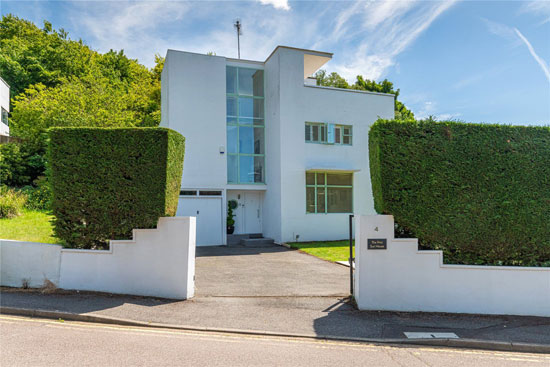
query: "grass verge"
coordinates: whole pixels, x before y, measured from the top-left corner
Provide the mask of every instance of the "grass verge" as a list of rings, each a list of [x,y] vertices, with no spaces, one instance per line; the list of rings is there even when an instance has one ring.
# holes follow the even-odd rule
[[[55,237],[53,231],[53,226],[50,220],[54,217],[49,212],[43,211],[39,211],[24,209],[22,215],[9,219],[6,218],[0,219],[0,239],[27,241],[44,243],[59,244],[60,240]]]
[[[339,261],[347,261],[349,257],[349,240],[341,240],[339,241],[327,241],[305,242],[301,242],[287,243],[291,248],[298,249],[309,254],[320,258],[326,260],[334,262]],[[354,257],[355,255],[355,246],[354,248]]]

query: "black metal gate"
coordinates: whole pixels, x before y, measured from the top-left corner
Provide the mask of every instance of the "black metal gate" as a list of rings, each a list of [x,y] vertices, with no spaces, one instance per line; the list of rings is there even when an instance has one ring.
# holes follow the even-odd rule
[[[353,298],[354,292],[354,261],[355,259],[353,255],[353,221],[354,215],[350,213],[349,218],[349,258],[350,280],[350,294]]]

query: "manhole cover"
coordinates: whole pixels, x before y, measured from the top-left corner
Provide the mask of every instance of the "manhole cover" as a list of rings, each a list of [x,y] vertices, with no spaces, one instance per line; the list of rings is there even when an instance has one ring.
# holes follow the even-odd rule
[[[459,338],[455,333],[449,332],[404,332],[405,336],[410,339],[435,339],[433,338],[440,339],[452,339]]]

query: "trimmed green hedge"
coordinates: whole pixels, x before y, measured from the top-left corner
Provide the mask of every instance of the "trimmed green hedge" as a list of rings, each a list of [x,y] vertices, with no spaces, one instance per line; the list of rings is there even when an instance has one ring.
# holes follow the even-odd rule
[[[181,181],[184,155],[184,138],[177,132],[164,128],[52,128],[49,133],[49,166],[52,190],[52,209],[55,217],[54,228],[56,236],[64,241],[69,247],[98,249],[107,247],[109,239],[130,239],[134,228],[154,228],[160,216],[174,216],[176,212]]]
[[[379,120],[372,126],[369,136],[370,164],[372,184],[376,211],[382,214],[392,214],[402,234],[417,237],[424,247],[444,250],[445,263],[536,266],[550,266],[550,128],[476,124],[452,122]]]

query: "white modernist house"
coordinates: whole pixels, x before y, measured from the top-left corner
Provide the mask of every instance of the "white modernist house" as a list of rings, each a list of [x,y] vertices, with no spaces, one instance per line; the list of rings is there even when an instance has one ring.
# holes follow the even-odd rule
[[[10,88],[8,84],[0,77],[0,110],[1,114],[0,129],[0,136],[9,136],[9,129],[8,118],[10,98]]]
[[[331,53],[278,46],[265,61],[254,61],[168,50],[162,75],[162,90],[161,125],[178,131],[186,137],[186,150],[178,215],[197,217],[197,245],[218,245],[227,243],[226,220],[228,201],[235,200],[235,234],[263,234],[279,243],[291,241],[335,240],[348,238],[348,214],[375,214],[370,179],[368,153],[368,130],[377,118],[394,118],[394,95],[317,86],[312,75],[331,59]]]

